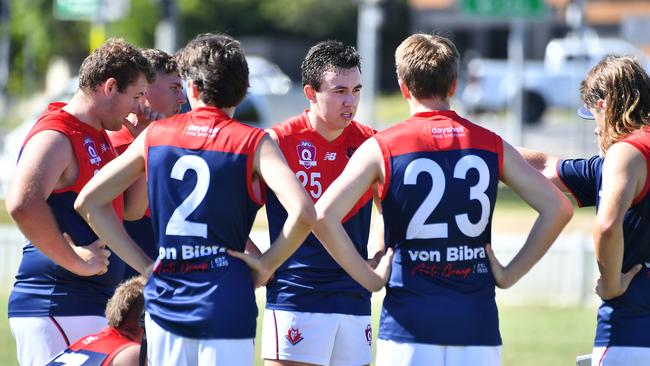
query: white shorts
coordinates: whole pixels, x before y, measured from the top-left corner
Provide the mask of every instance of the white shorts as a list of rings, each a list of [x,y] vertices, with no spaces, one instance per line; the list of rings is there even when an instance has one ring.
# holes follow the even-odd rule
[[[377,343],[377,349],[376,366],[396,366],[419,365],[454,366],[498,366],[502,364],[502,346],[448,346],[412,343],[400,343],[392,341],[379,339]]]
[[[77,340],[87,335],[98,332],[107,326],[107,320],[101,316],[53,316],[48,317],[13,317],[9,318],[10,327],[16,342],[17,357],[20,365],[25,366],[42,366],[55,356]]]
[[[147,340],[147,353],[148,365],[159,366],[163,365],[188,366],[240,365],[244,366],[248,365],[252,366],[254,362],[254,339],[198,339],[188,338],[176,335],[164,329],[152,320],[147,312],[145,318],[145,325]]]
[[[591,366],[617,366],[640,365],[645,365],[650,364],[650,348],[640,347],[626,347],[613,346],[609,347],[594,347],[592,354],[592,359]]]
[[[318,365],[328,365],[337,366],[352,365],[356,366],[369,364],[372,360],[372,340],[371,317],[342,314],[310,313],[265,309],[262,336],[262,358],[272,360],[285,360],[308,363]]]

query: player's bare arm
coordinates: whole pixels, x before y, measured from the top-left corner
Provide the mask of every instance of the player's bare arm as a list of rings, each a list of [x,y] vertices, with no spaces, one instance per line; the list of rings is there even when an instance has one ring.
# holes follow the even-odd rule
[[[557,173],[557,165],[560,159],[556,157],[548,155],[542,152],[529,149],[522,147],[516,147],[517,150],[527,162],[541,173],[554,184],[555,184],[557,188],[564,192],[570,193],[569,190],[559,177]]]
[[[373,190],[373,201],[374,209],[372,213],[368,247],[369,247],[369,256],[368,263],[373,269],[377,267],[385,253],[384,230],[384,224],[382,212],[381,201],[378,191],[378,185],[374,184],[372,188]]]
[[[112,201],[139,178],[144,172],[144,148],[145,134],[141,134],[124,153],[101,169],[84,187],[75,202],[75,208],[88,223],[102,241],[107,245],[121,258],[133,268],[145,276],[147,269],[153,262],[140,248],[127,233],[121,221],[112,207]]]
[[[124,192],[124,211],[123,215],[125,220],[132,221],[141,219],[145,214],[149,206],[148,191],[146,180],[146,176],[142,175]]]
[[[103,244],[96,242],[84,247],[76,247],[70,239],[63,236],[49,207],[46,200],[54,190],[72,185],[76,181],[78,173],[71,144],[63,134],[50,130],[37,133],[26,143],[9,186],[5,203],[7,210],[21,231],[40,251],[62,267],[78,275],[87,276],[106,273],[110,252],[103,248]]]
[[[509,288],[528,272],[532,267],[546,252],[573,215],[573,208],[566,196],[539,172],[526,162],[518,152],[504,140],[504,153],[503,172],[501,180],[523,199],[530,206],[540,214],[533,225],[523,246],[506,267],[501,266],[495,256],[490,246],[486,248],[497,287]]]
[[[269,137],[264,137],[261,142],[256,152],[254,164],[254,173],[259,175],[275,194],[288,213],[282,232],[268,250],[257,260],[242,253],[229,251],[230,254],[243,260],[255,271],[255,281],[256,287],[264,284],[276,269],[295,251],[308,235],[315,221],[316,216],[312,202],[302,186],[288,166],[277,146]]]
[[[140,345],[133,345],[125,348],[116,355],[111,362],[109,366],[130,366],[139,365]]]
[[[593,234],[597,262],[600,273],[595,292],[604,300],[614,298],[623,294],[636,274],[642,269],[641,264],[634,266],[626,273],[621,273],[623,258],[623,220],[634,199],[642,190],[646,181],[647,169],[645,160],[639,151],[631,145],[624,143],[613,144],[609,149],[603,168],[601,198]]]
[[[359,254],[342,226],[341,221],[354,205],[374,183],[383,181],[383,163],[381,152],[375,139],[371,138],[362,144],[352,157],[341,174],[330,186],[316,204],[318,220],[313,232],[340,266],[354,279],[369,291],[377,291],[384,287],[390,273],[391,250],[383,257],[375,272],[370,266]]]

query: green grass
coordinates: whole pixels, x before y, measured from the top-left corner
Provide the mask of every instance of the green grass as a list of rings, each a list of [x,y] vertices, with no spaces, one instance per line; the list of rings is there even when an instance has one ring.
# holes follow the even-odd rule
[[[515,307],[501,307],[500,312],[501,332],[504,344],[503,349],[503,366],[529,366],[572,365],[575,361],[575,355],[590,353],[595,326],[595,309],[575,308]],[[0,366],[16,365],[15,344],[9,328],[6,316],[7,306],[7,296],[3,294],[0,299]],[[258,306],[260,310],[258,318],[255,365],[262,366],[263,362],[260,358],[260,341],[263,307],[263,291],[258,292]],[[375,338],[378,327],[379,313],[381,303],[381,295],[377,294],[373,298],[373,331]]]

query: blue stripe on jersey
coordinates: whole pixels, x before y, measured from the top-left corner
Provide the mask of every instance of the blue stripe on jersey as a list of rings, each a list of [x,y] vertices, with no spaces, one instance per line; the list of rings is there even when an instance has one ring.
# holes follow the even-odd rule
[[[243,251],[259,206],[250,199],[247,192],[246,155],[215,151],[193,150],[169,146],[151,146],[147,157],[149,193],[154,231],[159,252],[156,268],[145,289],[146,308],[155,322],[168,331],[188,338],[254,338],[257,312],[250,269],[240,260],[227,256],[226,248]]]
[[[266,285],[267,302],[266,309],[307,312],[347,314],[354,315],[370,315],[370,293],[350,277],[335,261],[314,235],[310,234],[294,254],[277,269],[273,280]],[[344,224],[344,228],[360,254],[363,258],[367,258],[367,247],[370,219],[372,208],[372,199]],[[267,189],[267,213],[271,243],[277,238],[287,217],[286,212],[276,197],[271,191]]]
[[[498,153],[477,149],[416,152],[390,157],[390,184],[382,202],[386,243],[396,249],[380,322],[379,338],[403,342],[466,346],[472,345],[491,346],[501,344],[493,278],[484,249],[484,245],[491,242],[491,221],[497,193],[499,165]]]
[[[646,195],[641,201],[631,207],[626,213],[623,220],[624,250],[622,271],[626,272],[635,265],[640,263],[645,264],[640,273],[634,278],[626,292],[621,296],[611,300],[603,301],[598,312],[598,322],[594,346],[615,346],[650,347],[650,339],[648,332],[650,325],[650,195]],[[587,159],[569,159],[558,162],[558,173],[564,184],[568,187],[583,206],[599,206],[602,181],[602,169],[604,160],[597,156]]]
[[[116,286],[123,278],[125,263],[115,255],[111,255],[107,273],[99,276],[82,277],[74,274],[59,266],[28,242],[23,249],[23,257],[16,277],[16,281],[9,300],[9,317],[16,317],[73,316],[91,315],[104,316],[105,306]],[[76,192],[69,191],[50,195],[47,202],[53,213],[61,232],[68,233],[76,244],[81,246],[90,244],[98,238],[72,206],[77,196]],[[80,298],[85,300],[80,302]]]

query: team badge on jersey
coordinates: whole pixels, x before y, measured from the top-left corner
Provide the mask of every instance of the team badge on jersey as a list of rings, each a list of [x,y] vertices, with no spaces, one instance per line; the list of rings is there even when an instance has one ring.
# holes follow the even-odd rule
[[[346,155],[348,159],[353,155],[357,148],[358,147],[352,146],[348,146],[346,150]]]
[[[297,152],[299,159],[298,163],[307,169],[312,167],[317,166],[316,157],[316,149],[314,145],[310,142],[306,141],[301,141],[296,147]]]
[[[368,324],[365,330],[365,334],[366,340],[369,346],[373,345],[372,344],[372,329],[370,324]]]
[[[301,334],[301,333],[298,328],[289,328],[285,337],[292,345],[295,345],[304,339]]]
[[[100,165],[102,160],[98,153],[96,148],[95,143],[92,138],[88,137],[84,137],[83,144],[89,157],[89,159],[90,163],[96,165]]]

